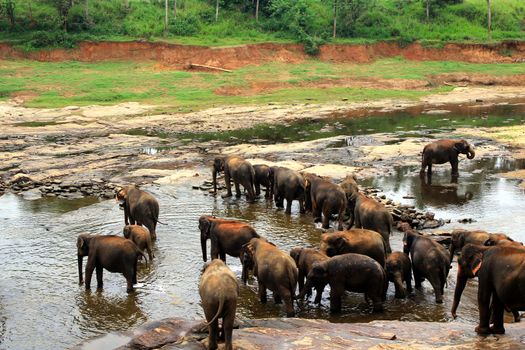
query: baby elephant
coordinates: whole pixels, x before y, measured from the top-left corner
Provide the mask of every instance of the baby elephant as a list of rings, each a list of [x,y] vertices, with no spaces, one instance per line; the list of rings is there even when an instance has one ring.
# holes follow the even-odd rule
[[[298,279],[299,291],[302,293],[305,279],[312,269],[314,263],[323,261],[329,258],[325,255],[317,250],[309,248],[293,248],[290,252],[290,256],[294,259],[298,268]],[[325,285],[323,284],[313,286],[316,290],[316,294],[315,303],[320,304],[321,302],[322,295]],[[304,294],[308,297],[313,293],[310,287]]]
[[[148,230],[141,226],[137,225],[126,225],[123,230],[123,234],[126,239],[129,239],[136,244],[139,249],[143,252],[147,250],[150,262],[154,256],[152,253],[152,247],[151,236]]]
[[[199,292],[209,331],[208,348],[210,350],[217,349],[217,341],[219,330],[218,323],[218,319],[222,317],[222,326],[225,339],[225,350],[232,350],[232,333],[234,324],[239,288],[235,275],[233,273],[221,259],[213,259],[211,263],[207,264],[200,279],[199,288]]]
[[[386,269],[387,277],[389,281],[394,283],[395,287],[395,298],[405,298],[408,290],[409,294],[412,292],[411,279],[411,264],[410,260],[408,256],[402,252],[395,251],[387,258],[386,265]],[[407,288],[404,287],[403,282],[406,282]]]

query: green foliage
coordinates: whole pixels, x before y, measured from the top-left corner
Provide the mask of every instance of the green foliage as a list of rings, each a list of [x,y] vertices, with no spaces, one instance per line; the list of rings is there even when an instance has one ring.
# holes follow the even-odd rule
[[[316,53],[319,45],[331,39],[334,1],[337,1],[337,40],[359,43],[393,39],[405,44],[415,41],[483,41],[487,39],[487,0],[430,0],[431,18],[427,21],[425,8],[426,0],[260,0],[259,21],[255,22],[255,0],[220,0],[219,20],[215,22],[215,0],[178,0],[177,17],[173,16],[173,0],[169,0],[169,23],[167,33],[164,27],[164,0],[128,0],[129,6],[124,6],[125,0],[5,0],[0,0],[0,39],[18,41],[27,49],[40,49],[45,41],[51,46],[71,46],[71,41],[86,39],[93,40],[126,40],[142,38],[153,40],[160,39],[188,44],[227,45],[266,41],[295,41],[303,43],[307,52]],[[515,39],[525,39],[525,2],[521,0],[492,0],[492,36],[494,40]],[[68,37],[53,34],[67,30]],[[38,32],[48,31],[48,38]]]

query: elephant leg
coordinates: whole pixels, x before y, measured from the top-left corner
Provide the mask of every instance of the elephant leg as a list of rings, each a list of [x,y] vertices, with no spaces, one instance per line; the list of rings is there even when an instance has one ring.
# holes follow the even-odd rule
[[[103,267],[99,264],[97,264],[96,267],[97,286],[97,289],[102,289],[103,287]]]
[[[411,272],[410,270],[406,272],[404,277],[406,282],[406,289],[408,293],[412,293],[412,286],[411,279],[412,275],[411,277]]]
[[[304,200],[302,199],[297,200],[299,201],[300,213],[300,214],[304,214],[306,212]]]
[[[304,281],[305,275],[303,270],[301,269],[299,269],[298,276],[298,285],[299,291],[303,291],[302,290],[304,286]]]
[[[450,162],[452,169],[452,175],[457,175],[459,174],[458,169],[458,160],[456,156],[456,159],[452,159]]]
[[[234,179],[234,184],[236,193],[236,197],[238,198],[241,197],[242,194],[240,190],[240,184],[236,181]]]
[[[235,309],[232,305],[232,308],[229,304],[225,311],[224,312],[223,321],[223,325],[222,325],[225,343],[225,350],[233,350],[232,339],[232,334],[234,325],[235,315]]]
[[[259,196],[261,192],[261,188],[260,183],[256,182],[254,188],[255,186],[255,195],[258,196]]]
[[[512,313],[514,318],[514,322],[520,322],[521,318],[520,313],[516,310],[512,309],[514,310],[511,310]]]
[[[414,280],[415,284],[415,288],[420,290],[422,287],[422,281],[424,280],[415,266],[413,265]]]
[[[436,303],[440,304],[443,303],[443,299],[442,288],[439,277],[437,276],[432,276],[432,277],[428,279],[432,286],[434,290],[435,295],[435,299]]]
[[[280,294],[278,292],[274,292],[273,294],[274,298],[274,303],[276,304],[280,304],[282,303],[282,299]]]
[[[342,286],[332,286],[331,284],[330,299],[330,312],[335,313],[339,313],[341,310],[341,300],[342,296],[344,293],[344,287]]]
[[[283,287],[279,287],[279,296],[283,299],[285,306],[286,313],[287,317],[293,317],[295,316],[295,312],[293,304],[293,300],[291,292],[287,288]]]
[[[208,350],[214,350],[218,348],[217,341],[218,336],[219,332],[218,318],[208,325],[209,329]]]
[[[316,292],[316,296],[314,302],[314,303],[319,304],[321,304],[322,295],[324,288],[324,287],[317,286],[316,288],[315,286]]]
[[[330,225],[329,226],[330,217],[330,213],[325,213],[327,212],[323,213],[323,217],[322,226],[323,229],[329,229]]]
[[[143,225],[147,228],[150,233],[152,241],[155,241],[157,238],[155,230],[155,225],[153,219],[148,218],[143,221]]]
[[[146,247],[148,254],[148,255],[150,262],[151,262],[154,256],[153,255],[151,245],[148,241],[148,243]]]
[[[291,214],[292,200],[291,200],[287,198],[286,201],[287,199],[285,214]]]
[[[258,292],[260,300],[262,304],[266,304],[267,300],[267,294],[265,285],[260,281],[258,281]]]
[[[479,324],[475,330],[478,334],[490,334],[491,332],[489,325],[491,311],[490,305],[492,292],[481,280],[478,287],[478,298],[479,318],[480,316]]]
[[[85,273],[85,289],[90,289],[91,280],[93,272],[95,268],[95,264],[94,262],[95,258],[91,256],[88,256],[88,259],[86,264]]]
[[[504,306],[499,298],[495,292],[492,298],[492,306],[493,324],[490,328],[492,334],[504,334],[505,332],[504,323],[503,325]]]
[[[227,191],[226,195],[221,196],[224,198],[230,197],[232,196],[231,183],[230,175],[228,170],[225,170],[225,176],[224,174],[225,179],[225,183]]]

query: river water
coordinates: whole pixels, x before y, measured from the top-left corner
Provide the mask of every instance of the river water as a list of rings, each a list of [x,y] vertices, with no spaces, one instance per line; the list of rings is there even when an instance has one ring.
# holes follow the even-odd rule
[[[78,283],[75,238],[81,233],[120,234],[123,226],[123,214],[114,200],[100,201],[92,197],[78,200],[42,199],[29,202],[9,192],[0,198],[0,222],[2,227],[0,245],[0,349],[50,349],[71,347],[90,337],[114,331],[123,331],[140,325],[149,320],[175,316],[199,319],[203,318],[197,288],[202,263],[197,218],[203,214],[246,220],[261,234],[285,251],[297,246],[317,247],[321,233],[309,215],[299,215],[297,204],[293,206],[292,215],[288,216],[263,199],[252,205],[243,199],[214,197],[200,190],[192,190],[188,183],[175,186],[149,186],[145,188],[157,197],[161,205],[160,219],[169,225],[159,225],[154,262],[146,266],[141,263],[138,275],[139,284],[136,292],[128,295],[124,278],[118,274],[104,273],[104,290],[87,292]],[[437,217],[453,219],[450,226],[461,226],[455,220],[467,217],[477,221],[464,227],[503,232],[525,242],[525,216],[521,207],[525,196],[516,181],[498,178],[493,174],[525,167],[523,162],[500,158],[470,160],[462,169],[458,184],[452,182],[445,171],[437,171],[429,185],[419,178],[417,169],[409,167],[396,168],[393,176],[365,180],[364,184],[380,188],[391,198],[436,213]],[[455,282],[456,269],[455,265],[448,278],[444,305],[435,304],[432,288],[425,282],[423,291],[418,291],[405,300],[395,300],[391,284],[384,314],[371,314],[361,294],[349,294],[344,299],[342,316],[330,316],[328,290],[324,294],[322,308],[307,302],[296,306],[297,317],[324,318],[336,322],[365,322],[377,319],[421,321],[452,321],[449,313]],[[256,281],[252,279],[242,289],[237,315],[249,318],[285,316],[281,306],[274,304],[271,297],[266,305],[260,305],[256,293]],[[475,282],[465,292],[458,313],[461,321],[476,322],[478,316],[475,304]],[[228,257],[228,264],[239,277],[241,269],[238,259]],[[391,241],[394,250],[401,250],[401,233],[395,232]],[[112,345],[127,341],[125,337],[114,337]],[[517,113],[522,124],[525,115]],[[517,110],[510,110],[514,117]]]

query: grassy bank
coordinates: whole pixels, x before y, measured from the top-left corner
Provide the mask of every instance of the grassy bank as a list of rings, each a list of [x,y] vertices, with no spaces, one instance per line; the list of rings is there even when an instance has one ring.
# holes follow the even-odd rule
[[[343,100],[360,101],[388,98],[413,99],[438,92],[449,91],[451,86],[410,87],[393,89],[381,85],[385,79],[403,79],[409,82],[425,80],[431,76],[444,73],[480,73],[502,76],[525,74],[525,63],[505,64],[474,64],[455,62],[421,62],[409,61],[399,58],[391,58],[364,65],[356,64],[338,64],[310,60],[300,64],[288,64],[274,63],[257,66],[248,66],[230,73],[216,73],[168,70],[153,63],[117,62],[84,63],[78,62],[45,63],[32,61],[0,61],[0,98],[4,100],[15,97],[23,98],[25,105],[32,107],[61,107],[69,105],[85,105],[96,104],[109,105],[130,101],[162,105],[168,110],[185,111],[223,105],[261,104],[272,103],[299,103],[303,102],[318,103]],[[370,83],[370,87],[354,85],[359,79]]]

